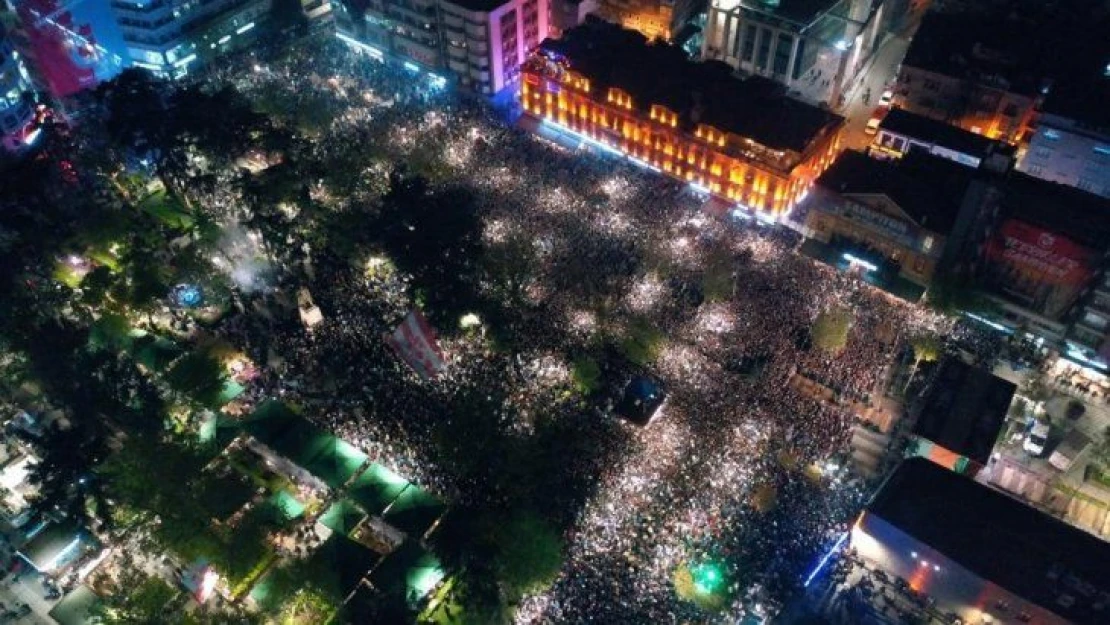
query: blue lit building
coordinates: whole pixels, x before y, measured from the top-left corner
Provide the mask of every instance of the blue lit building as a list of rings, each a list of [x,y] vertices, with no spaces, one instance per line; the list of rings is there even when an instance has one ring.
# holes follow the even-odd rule
[[[111,6],[122,35],[131,64],[148,70],[162,76],[178,78],[188,74],[192,68],[207,60],[252,44],[259,31],[257,27],[266,19],[271,7],[271,0],[111,0]]]
[[[34,121],[35,115],[31,80],[19,54],[14,48],[1,23],[0,26],[0,132],[5,150],[17,151],[28,145],[36,136]]]

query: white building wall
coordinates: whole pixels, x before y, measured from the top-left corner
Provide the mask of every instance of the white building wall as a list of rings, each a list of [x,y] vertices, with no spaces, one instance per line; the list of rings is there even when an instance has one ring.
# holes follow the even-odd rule
[[[1110,199],[1110,133],[1077,128],[1073,121],[1051,115],[1044,115],[1039,122],[1037,131],[1017,166],[1020,171],[1042,179],[1072,186]]]

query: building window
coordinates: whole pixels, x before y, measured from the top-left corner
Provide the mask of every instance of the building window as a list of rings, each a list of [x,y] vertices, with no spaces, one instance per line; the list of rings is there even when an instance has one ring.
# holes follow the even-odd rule
[[[1003,115],[1007,117],[1013,117],[1017,116],[1018,112],[1018,107],[1014,104],[1011,103],[1006,106],[1003,111]]]
[[[768,59],[770,51],[770,46],[773,33],[768,29],[762,29],[756,61],[756,68],[760,70],[765,70],[768,66]]]
[[[934,237],[930,235],[926,235],[922,242],[922,247],[923,251],[928,252],[932,251],[933,247],[935,243]]]
[[[742,59],[745,62],[751,62],[753,58],[754,49],[757,32],[756,26],[749,24],[745,26]]]

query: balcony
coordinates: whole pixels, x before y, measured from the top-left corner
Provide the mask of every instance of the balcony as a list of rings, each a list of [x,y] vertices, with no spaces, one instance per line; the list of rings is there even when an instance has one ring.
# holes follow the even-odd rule
[[[469,68],[468,67],[465,62],[463,62],[453,59],[449,59],[447,65],[450,70],[458,74],[462,74],[463,75],[467,74]]]
[[[445,26],[450,29],[457,32],[464,32],[465,28],[465,21],[460,17],[444,12],[442,15],[442,20]]]
[[[481,71],[472,68],[469,74],[472,79],[479,82],[488,83],[490,80],[490,73],[487,71]]]

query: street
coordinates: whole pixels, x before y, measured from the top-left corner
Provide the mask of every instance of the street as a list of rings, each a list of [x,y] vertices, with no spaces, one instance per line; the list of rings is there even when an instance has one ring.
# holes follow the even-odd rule
[[[910,43],[909,33],[891,35],[884,41],[872,60],[862,73],[862,77],[847,90],[846,107],[839,113],[848,119],[842,137],[842,145],[847,149],[861,150],[868,145],[874,137],[864,134],[864,128],[874,109],[878,107],[877,103],[883,91],[894,81],[898,67],[905,55]],[[862,99],[870,88],[870,99],[865,103]]]

